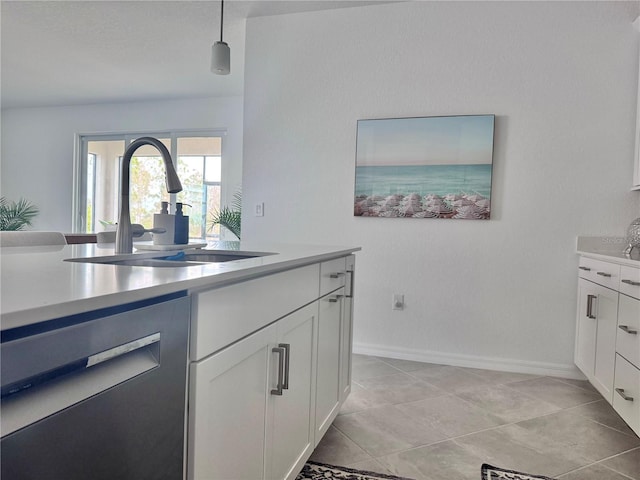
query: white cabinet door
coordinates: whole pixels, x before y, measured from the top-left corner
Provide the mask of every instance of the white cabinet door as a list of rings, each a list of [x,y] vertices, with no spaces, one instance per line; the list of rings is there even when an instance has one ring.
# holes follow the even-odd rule
[[[263,478],[265,465],[264,459],[267,397],[271,388],[269,370],[270,358],[275,354],[271,351],[277,340],[276,326],[272,325],[199,362],[191,364],[191,381],[189,422],[188,467],[188,478],[193,480],[218,479],[258,480]]]
[[[340,288],[334,292],[319,299],[318,339],[317,347],[316,404],[315,427],[315,441],[317,445],[337,415],[340,405],[341,398],[340,385],[340,371],[342,316],[344,297],[344,288]]]
[[[615,357],[615,344],[617,324],[618,292],[606,288],[583,279],[579,279],[579,298],[576,339],[575,362],[600,393],[610,402],[612,401]]]
[[[597,297],[595,311],[597,326],[595,360],[593,379],[593,384],[608,401],[612,401],[614,377],[615,353],[615,348],[617,328],[618,292],[603,287],[597,286]]]
[[[189,430],[189,478],[195,480],[216,480],[293,479],[310,455],[314,447],[315,364],[318,304],[315,302],[281,319],[270,326],[191,366],[192,383]]]
[[[285,384],[281,395],[270,394],[271,421],[268,430],[270,439],[267,450],[268,478],[278,480],[294,478],[314,449],[314,418],[312,414],[315,402],[315,384],[312,380],[314,376],[315,339],[318,316],[318,304],[315,302],[282,319],[277,323],[278,333],[278,346],[285,348]]]
[[[352,345],[353,331],[353,304],[355,276],[355,255],[351,255],[346,259],[347,281],[345,288],[345,297],[343,307],[341,333],[341,352],[340,381],[341,402],[345,401],[351,390]]]
[[[597,294],[594,290],[596,286],[591,282],[580,278],[578,288],[578,301],[576,331],[575,354],[574,359],[576,364],[589,380],[593,378],[595,363],[596,339],[597,324],[594,310]]]

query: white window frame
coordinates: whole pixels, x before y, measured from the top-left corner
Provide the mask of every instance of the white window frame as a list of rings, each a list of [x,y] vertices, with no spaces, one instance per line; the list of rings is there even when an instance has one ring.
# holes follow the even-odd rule
[[[177,168],[177,154],[178,138],[187,137],[221,137],[221,200],[224,196],[225,149],[227,129],[221,128],[214,129],[198,129],[162,131],[158,130],[151,131],[101,132],[85,133],[79,132],[75,134],[74,147],[73,191],[72,208],[72,233],[84,233],[84,227],[86,223],[86,187],[88,148],[88,141],[125,141],[125,149],[135,139],[145,136],[163,139],[168,138],[171,142],[170,154],[175,167]],[[176,194],[170,194],[171,212],[175,212]],[[120,208],[120,194],[116,200],[118,213]],[[121,175],[122,165],[118,166],[119,178]]]

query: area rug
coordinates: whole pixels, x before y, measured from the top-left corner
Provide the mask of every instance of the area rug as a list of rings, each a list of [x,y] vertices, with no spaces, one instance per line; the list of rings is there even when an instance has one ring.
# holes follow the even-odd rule
[[[483,464],[481,468],[482,480],[555,480],[549,477],[504,469],[486,464]]]
[[[386,480],[411,480],[411,479],[367,471],[359,470],[337,466],[308,461],[296,478],[296,480]]]

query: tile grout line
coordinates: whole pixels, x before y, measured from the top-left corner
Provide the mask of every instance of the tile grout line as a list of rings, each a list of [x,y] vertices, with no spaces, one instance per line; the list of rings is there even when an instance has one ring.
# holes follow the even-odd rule
[[[580,405],[569,407],[559,407],[557,411],[512,422],[508,422],[498,425],[456,436],[446,438],[442,440],[413,446],[406,449],[391,451],[379,456],[375,456],[371,454],[354,439],[334,425],[337,430],[350,440],[371,457],[376,460],[389,455],[398,454],[451,441],[461,448],[465,448],[465,445],[455,441],[463,438],[517,424],[521,422],[553,415],[563,411],[567,411]],[[639,448],[639,447],[634,447],[630,449],[600,460],[592,461],[587,458],[584,458],[591,462],[578,468],[577,470],[591,466]],[[576,414],[588,421],[601,425],[597,422],[592,419]],[[531,446],[525,445],[525,447],[530,448],[540,454],[543,454]],[[605,425],[602,425],[619,433],[624,433]],[[483,412],[490,413],[483,409],[472,404],[476,408],[480,408]],[[564,475],[576,470],[572,470],[561,474]],[[438,432],[443,433],[435,427],[433,427]],[[461,399],[464,402],[469,403],[467,400]],[[610,467],[606,467],[612,470],[616,471]],[[455,396],[458,398],[455,394],[448,394]],[[409,403],[417,403],[415,402],[406,402]],[[632,478],[630,480],[637,480]]]
[[[633,432],[628,426],[625,421],[621,419],[625,426],[632,432],[624,431],[622,430],[589,417],[588,416],[578,412],[569,412],[569,413],[580,416],[593,422],[628,436],[632,438],[640,439],[640,437]],[[602,399],[594,401],[572,407],[567,407],[567,411],[575,409],[588,405],[601,402],[606,402],[606,399],[602,398]]]
[[[593,393],[596,393],[600,394],[599,393],[593,386],[591,389],[578,386],[566,381],[568,379],[564,379],[560,377],[548,377],[554,379],[566,385],[572,386],[572,387],[576,388]],[[589,381],[585,380],[583,381],[587,382]]]
[[[607,461],[619,456],[632,452],[636,450],[640,451],[640,446],[638,446],[611,456],[601,460],[596,463],[600,463],[599,464],[605,461]],[[633,480],[640,480],[640,476],[635,478],[630,476],[624,473],[619,471],[613,467],[606,465],[602,465],[602,466]]]
[[[579,471],[584,469],[595,465],[599,465],[620,475],[631,480],[638,480],[640,477],[636,478],[630,476],[624,473],[619,471],[612,467],[607,465],[604,465],[603,462],[610,460],[614,458],[628,453],[636,450],[640,450],[640,446],[629,449],[623,452],[618,453],[594,462],[588,465],[586,465],[562,474],[563,475],[567,475],[574,472]]]
[[[432,446],[442,443],[452,442],[461,448],[466,449],[466,445],[457,442],[459,439],[480,433],[496,430],[503,427],[513,425],[517,425],[518,421],[506,424],[500,425],[453,437],[432,443],[414,446],[410,448],[402,450],[388,452],[383,455],[377,456],[372,455],[365,451],[375,460],[384,466],[384,463],[379,461],[381,458],[389,455],[400,454],[410,451]],[[577,468],[563,473],[556,477],[560,478],[565,475],[590,467],[594,465],[598,465],[605,461],[616,457],[640,448],[640,447],[635,447],[631,449],[611,456],[606,458],[583,465]],[[631,480],[638,480],[614,469],[614,468],[604,465],[600,465],[603,467],[613,471]],[[543,453],[528,445],[523,445],[537,453],[543,455]],[[359,444],[342,432],[341,432],[355,443],[362,449]],[[480,462],[487,463],[481,459],[478,458]],[[535,419],[540,417],[531,417]]]
[[[417,381],[424,383],[434,388],[443,392],[443,394],[418,400],[396,404],[388,403],[394,406],[415,403],[429,399],[447,395],[452,395],[461,400],[477,408],[490,415],[496,415],[491,412],[476,404],[467,400],[458,394],[462,392],[450,392],[439,387],[411,374],[413,372],[407,372],[403,371],[379,357],[373,357],[380,362],[389,366],[411,377]],[[545,376],[535,376],[529,379],[500,383],[492,383],[484,377],[479,374],[467,371],[469,367],[464,367],[450,366],[488,382],[485,387],[498,386],[503,386],[514,389],[510,385],[516,383],[524,382],[541,378],[547,378],[558,382],[569,387],[582,391],[598,394],[599,392],[577,386],[560,378]],[[604,397],[568,407],[564,407],[550,403],[545,400],[527,392],[518,392],[519,395],[524,395],[532,399],[548,403],[559,410],[541,415],[518,420],[518,422],[549,415],[562,411],[566,411],[586,405],[596,403],[601,401],[605,401]],[[618,429],[577,412],[569,412],[612,430],[623,434],[632,438],[638,438],[638,436]],[[450,365],[426,364],[436,366],[448,366]],[[517,422],[508,422],[502,425],[509,425]],[[371,390],[362,385],[357,384],[366,390]],[[372,378],[378,378],[386,375],[380,375]],[[469,390],[481,387],[475,387],[469,387]]]
[[[377,456],[372,455],[348,435],[337,427],[335,427],[342,435],[351,441],[378,464],[385,465],[380,459],[387,456],[400,454],[450,441],[457,446],[466,449],[466,447],[457,440],[473,435],[494,430],[538,418],[542,418],[562,412],[577,416],[587,421],[630,438],[638,438],[637,436],[603,423],[582,413],[573,410],[583,406],[605,401],[604,398],[593,399],[580,404],[565,407],[550,403],[529,392],[522,392],[528,397],[538,401],[543,401],[558,409],[552,412],[508,422],[461,435],[446,438],[442,440],[413,446],[409,448],[393,451]],[[432,384],[412,374],[420,369],[405,371],[389,363],[378,357],[371,357],[376,361],[388,366],[398,372],[381,375],[375,375],[370,379],[401,373],[410,377],[417,382],[422,383],[441,391],[443,395],[437,395],[409,402],[397,403],[386,403],[383,405],[393,407],[415,403],[434,398],[450,395],[479,410],[484,413],[502,420],[490,411],[479,405],[460,397],[458,392],[451,392]],[[468,367],[449,366],[461,371],[486,382],[481,386],[470,387],[469,389],[496,386],[504,386],[509,387],[514,384],[539,379],[547,378],[567,387],[572,390],[598,394],[598,392],[564,381],[560,378],[544,376],[534,376],[530,378],[505,382],[499,381],[495,382],[477,373],[467,371]],[[589,463],[561,474],[563,476],[597,465],[616,473],[630,480],[640,480],[618,471],[614,468],[603,464],[606,461],[626,454],[633,451],[640,450],[640,446],[635,446],[627,450],[596,461],[585,458]],[[365,408],[345,415],[365,412],[371,408]],[[363,385],[354,380],[352,380],[366,391],[372,391]],[[430,423],[428,425],[436,431],[443,433]],[[535,447],[524,445],[540,454]],[[445,365],[431,364],[424,364],[436,367]]]
[[[633,478],[621,473],[614,470],[607,466],[603,465],[602,466],[599,462],[595,462],[593,463],[588,465],[582,466],[573,470],[566,472],[558,476],[558,480],[563,480],[563,478],[567,475],[569,475],[591,467],[597,465],[599,465],[608,470],[621,475],[627,479],[632,480],[637,480]]]

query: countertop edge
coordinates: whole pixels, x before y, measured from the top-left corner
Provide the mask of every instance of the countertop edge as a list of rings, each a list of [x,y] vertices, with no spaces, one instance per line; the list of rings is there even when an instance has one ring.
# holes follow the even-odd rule
[[[361,250],[361,247],[332,247],[328,246],[320,251],[307,254],[286,255],[280,260],[274,255],[273,262],[261,265],[254,265],[212,273],[204,274],[198,277],[157,284],[130,290],[108,292],[104,294],[40,305],[9,312],[3,312],[0,318],[0,330],[3,331],[78,314],[152,298],[181,291],[195,292],[211,288],[217,288],[308,265],[346,256]]]
[[[576,242],[576,253],[580,255],[625,266],[640,267],[640,249],[634,249],[630,258],[623,253],[626,246],[626,242],[624,237],[607,236],[608,237],[598,236],[578,236]]]
[[[605,253],[601,253],[586,251],[577,251],[576,253],[582,256],[617,264],[627,266],[635,267],[640,269],[640,261],[631,259],[620,258],[610,254]]]

